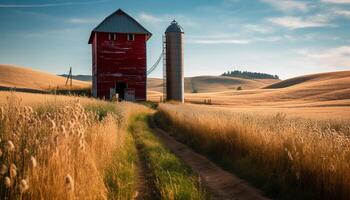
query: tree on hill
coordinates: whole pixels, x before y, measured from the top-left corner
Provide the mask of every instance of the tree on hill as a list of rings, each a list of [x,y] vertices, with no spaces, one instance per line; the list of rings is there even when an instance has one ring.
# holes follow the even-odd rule
[[[253,79],[279,79],[278,75],[273,75],[265,73],[253,72],[243,71],[237,70],[233,70],[235,71],[231,71],[225,72],[221,75],[223,76],[236,77],[240,78]]]

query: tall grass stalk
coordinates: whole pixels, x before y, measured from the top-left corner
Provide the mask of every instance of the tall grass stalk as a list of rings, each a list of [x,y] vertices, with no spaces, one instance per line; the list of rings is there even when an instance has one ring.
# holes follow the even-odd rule
[[[262,117],[207,108],[203,106],[160,104],[157,116],[157,122],[170,131],[180,140],[192,146],[202,153],[207,155],[225,167],[232,170],[261,187],[271,195],[277,198],[293,199],[297,198],[312,199],[349,199],[350,193],[350,124],[345,122],[329,121],[318,121],[303,119],[289,119],[283,114],[267,117]]]
[[[129,157],[126,153],[133,153],[128,145],[133,145],[126,131],[129,114],[146,108],[127,103],[118,105],[113,105],[102,101],[84,100],[85,98],[54,100],[49,103],[41,103],[36,101],[34,109],[28,105],[24,106],[21,100],[14,96],[9,95],[7,102],[0,105],[0,199],[108,199],[128,199],[134,194],[135,176],[133,158],[126,162],[121,159]]]

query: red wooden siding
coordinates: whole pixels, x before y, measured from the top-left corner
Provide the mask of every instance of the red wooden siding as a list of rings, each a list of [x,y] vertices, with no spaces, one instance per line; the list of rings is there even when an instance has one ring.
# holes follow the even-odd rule
[[[135,100],[146,100],[146,34],[135,34],[135,41],[128,41],[127,34],[118,33],[111,33],[111,37],[109,39],[109,33],[97,32],[94,36],[92,44],[93,82],[94,87],[92,91],[97,93],[93,95],[102,98],[110,98],[110,88],[115,88],[118,82],[126,82],[128,90],[133,89],[135,90]],[[114,34],[116,35],[116,40],[114,40]]]

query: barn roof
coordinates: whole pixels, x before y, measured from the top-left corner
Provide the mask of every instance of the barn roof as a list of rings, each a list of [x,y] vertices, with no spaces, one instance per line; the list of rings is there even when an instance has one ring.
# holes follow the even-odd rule
[[[89,40],[89,44],[91,44],[93,39],[93,36],[95,32],[119,33],[127,33],[140,34],[144,34],[148,36],[148,39],[153,35],[134,19],[122,10],[120,9],[119,9],[107,17],[96,27],[92,30]]]

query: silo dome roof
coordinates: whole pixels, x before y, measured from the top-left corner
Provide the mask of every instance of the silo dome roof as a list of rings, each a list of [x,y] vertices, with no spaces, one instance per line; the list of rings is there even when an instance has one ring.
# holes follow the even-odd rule
[[[172,32],[177,32],[184,33],[183,28],[174,20],[173,20],[166,30],[165,33]]]

